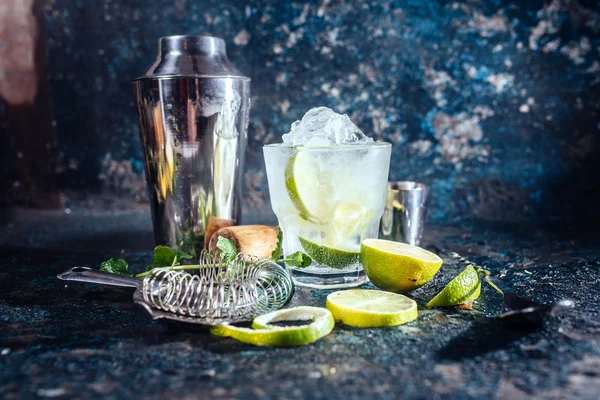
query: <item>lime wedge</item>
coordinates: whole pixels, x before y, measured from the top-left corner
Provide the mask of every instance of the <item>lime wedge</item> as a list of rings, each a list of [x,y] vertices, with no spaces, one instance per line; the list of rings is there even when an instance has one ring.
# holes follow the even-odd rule
[[[275,311],[255,318],[252,325],[254,329],[237,327],[229,325],[216,326],[211,328],[211,333],[217,336],[230,337],[244,343],[260,346],[300,346],[315,342],[331,332],[335,323],[331,312],[324,308],[312,307],[305,306]],[[283,321],[306,321],[308,325],[282,327],[271,324]]]
[[[481,284],[478,274],[472,265],[469,265],[445,286],[443,290],[436,295],[433,299],[426,304],[427,307],[441,307],[458,305],[472,302],[480,296]]]
[[[405,296],[397,294],[375,290],[346,290],[332,293],[327,296],[326,306],[332,313],[335,320],[347,325],[357,327],[382,327],[399,325],[416,319],[418,315],[417,306],[415,301]]]
[[[306,252],[314,261],[323,266],[338,269],[342,269],[350,267],[359,263],[360,261],[360,254],[357,252],[334,248],[315,243],[307,239],[298,236],[298,238],[303,248]]]
[[[373,283],[381,289],[398,293],[404,293],[419,288],[429,281],[438,271],[444,261],[433,253],[419,247],[397,242],[377,239],[365,239],[361,245],[360,258],[366,274]]]
[[[332,245],[338,245],[350,237],[359,233],[362,229],[367,216],[367,208],[361,205],[354,203],[339,203],[335,209],[331,220],[332,240],[333,241]]]
[[[302,218],[309,221],[318,222],[324,221],[331,216],[331,211],[330,198],[333,191],[333,180],[325,163],[325,159],[317,154],[300,150],[289,158],[284,171],[286,189],[292,203]]]

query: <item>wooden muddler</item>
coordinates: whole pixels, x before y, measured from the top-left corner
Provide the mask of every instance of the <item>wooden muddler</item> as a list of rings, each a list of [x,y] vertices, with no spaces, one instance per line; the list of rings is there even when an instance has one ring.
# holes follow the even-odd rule
[[[277,245],[277,239],[278,227],[267,226],[263,225],[241,225],[222,228],[215,232],[212,236],[208,247],[211,252],[219,251],[216,246],[219,236],[232,240],[235,244],[238,252],[263,258],[270,258],[273,251]]]
[[[212,237],[214,233],[223,228],[233,226],[235,225],[236,221],[232,219],[228,219],[218,218],[211,215],[208,220],[204,241],[204,248],[208,248]]]

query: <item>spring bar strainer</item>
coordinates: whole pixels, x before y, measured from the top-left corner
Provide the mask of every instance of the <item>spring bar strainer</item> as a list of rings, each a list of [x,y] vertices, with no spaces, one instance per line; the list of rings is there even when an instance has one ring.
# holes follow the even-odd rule
[[[200,268],[192,272],[155,268],[148,275],[141,279],[106,273],[85,267],[76,267],[59,275],[58,279],[137,288],[133,297],[135,303],[139,304],[155,319],[167,319],[200,324],[213,325],[250,320],[255,316],[279,309],[288,301],[293,291],[293,284],[289,273],[285,268],[269,260],[242,254],[238,254],[232,262],[224,262],[214,253],[203,251],[199,260]]]

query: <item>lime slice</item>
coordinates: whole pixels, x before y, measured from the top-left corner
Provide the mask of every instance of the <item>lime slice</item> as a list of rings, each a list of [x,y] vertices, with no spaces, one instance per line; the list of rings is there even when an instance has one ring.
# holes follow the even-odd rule
[[[333,191],[333,185],[332,178],[323,159],[316,154],[306,151],[301,150],[291,156],[286,165],[285,170],[285,183],[287,191],[291,201],[302,218],[306,220],[317,222],[323,221],[331,216],[330,198]]]
[[[312,307],[305,306],[275,311],[255,318],[252,325],[254,329],[237,327],[229,325],[216,326],[211,328],[211,333],[217,336],[230,337],[244,343],[260,346],[300,346],[315,342],[331,332],[335,323],[331,312],[324,308]],[[271,324],[282,321],[308,321],[308,325],[282,327]]]
[[[458,305],[472,302],[480,296],[481,284],[478,274],[472,265],[469,265],[445,286],[443,290],[436,295],[433,299],[426,304],[427,307],[441,307]]]
[[[357,265],[360,261],[360,254],[357,252],[334,248],[315,243],[307,239],[298,236],[298,238],[303,248],[306,252],[314,261],[323,266],[338,269],[342,269]]]
[[[416,319],[418,315],[417,306],[415,301],[405,296],[397,294],[375,290],[346,290],[332,293],[327,296],[326,306],[332,313],[335,320],[347,325],[357,327],[382,327],[399,325]]]
[[[332,245],[338,245],[352,236],[357,234],[362,230],[367,214],[367,208],[361,205],[354,203],[340,203],[335,209],[331,221],[332,238],[333,242]]]
[[[419,288],[429,281],[438,271],[444,261],[433,253],[419,247],[397,242],[377,239],[365,239],[361,245],[360,259],[366,274],[375,285],[381,289],[398,293],[404,293]]]

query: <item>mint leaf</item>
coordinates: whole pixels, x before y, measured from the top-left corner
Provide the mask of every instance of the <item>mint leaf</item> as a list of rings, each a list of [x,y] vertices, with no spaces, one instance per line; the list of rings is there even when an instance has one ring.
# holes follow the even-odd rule
[[[170,248],[164,245],[160,245],[155,247],[153,254],[152,263],[151,265],[147,266],[146,271],[147,272],[155,268],[160,268],[176,266],[180,265],[180,260],[185,259],[190,259],[194,256],[188,254],[177,248]]]
[[[304,253],[299,251],[289,255],[289,256],[281,260],[290,266],[298,268],[305,268],[309,266],[312,262],[311,257]]]
[[[153,267],[166,267],[173,266],[177,260],[177,256],[176,251],[164,245],[160,245],[155,247],[153,254],[152,263]]]
[[[176,255],[176,262],[178,263],[180,260],[185,259],[191,259],[194,257],[191,255],[186,253],[179,249],[175,249]]]
[[[280,257],[283,251],[283,244],[282,239],[283,241],[283,235],[282,231],[280,227],[278,227],[277,239],[277,243],[276,248],[272,251],[271,258],[271,259],[275,261],[279,260]]]
[[[111,258],[101,263],[100,268],[101,271],[114,274],[129,276],[131,275],[128,271],[128,263],[124,260],[115,258]]]
[[[217,242],[216,247],[221,250],[220,254],[220,258],[224,261],[230,262],[234,260],[238,252],[237,247],[234,241],[223,237],[219,235]]]

